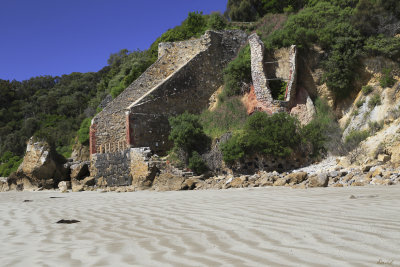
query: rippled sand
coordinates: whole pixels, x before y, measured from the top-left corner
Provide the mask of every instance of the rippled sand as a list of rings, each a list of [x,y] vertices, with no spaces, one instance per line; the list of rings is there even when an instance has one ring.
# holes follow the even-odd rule
[[[0,266],[122,266],[126,265],[145,266],[335,266],[374,266],[379,262],[400,266],[400,186],[388,187],[325,188],[302,190],[294,190],[287,188],[273,188],[239,189],[216,191],[158,192],[110,193],[87,192],[63,194],[56,192],[14,192],[0,193]],[[55,224],[60,219],[77,219],[80,223],[68,225]]]

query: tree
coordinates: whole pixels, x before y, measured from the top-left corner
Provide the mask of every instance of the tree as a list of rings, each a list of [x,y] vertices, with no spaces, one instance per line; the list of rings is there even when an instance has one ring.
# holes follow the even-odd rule
[[[190,156],[194,150],[195,151],[200,152],[207,148],[210,140],[205,134],[199,120],[199,116],[192,114],[186,112],[182,114],[175,117],[170,117],[169,121],[171,128],[169,139],[174,142],[174,146],[183,149]]]
[[[208,26],[210,29],[217,30],[222,30],[227,26],[227,22],[225,18],[219,13],[217,12],[213,12],[209,17],[208,22]]]

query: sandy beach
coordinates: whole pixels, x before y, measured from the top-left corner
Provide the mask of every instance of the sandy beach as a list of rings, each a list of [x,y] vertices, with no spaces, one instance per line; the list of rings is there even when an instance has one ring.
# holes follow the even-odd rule
[[[58,192],[12,192],[0,193],[0,258],[2,266],[212,266],[369,266],[380,265],[400,266],[400,186],[322,188],[299,190],[284,188],[264,188],[198,191],[110,193],[87,192],[62,194]],[[60,219],[75,219],[81,222],[74,224],[56,224]]]

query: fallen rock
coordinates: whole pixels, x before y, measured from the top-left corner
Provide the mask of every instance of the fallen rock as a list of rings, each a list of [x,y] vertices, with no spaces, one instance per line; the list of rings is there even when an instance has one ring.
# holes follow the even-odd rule
[[[326,187],[328,184],[329,180],[327,174],[323,173],[323,174],[314,175],[310,177],[309,176],[308,182],[309,180],[308,186],[311,187]]]
[[[306,180],[308,175],[307,172],[296,172],[288,174],[285,178],[287,181],[287,183],[296,184],[298,184]]]
[[[176,176],[172,174],[168,173],[164,173],[157,176],[154,178],[152,189],[158,191],[177,191],[182,189],[185,178],[180,176]]]
[[[386,163],[386,162],[390,161],[391,157],[389,155],[383,154],[379,154],[377,158],[378,161],[382,163]]]
[[[63,163],[60,157],[51,148],[47,142],[37,140],[35,137],[31,137],[28,142],[26,152],[23,161],[16,172],[10,175],[8,182],[9,187],[17,189],[27,190],[41,188],[48,189],[52,189],[57,186],[59,181],[65,180],[67,176],[67,170],[63,167]],[[9,185],[13,184],[13,186]]]
[[[230,184],[231,187],[234,188],[238,188],[242,187],[243,183],[244,183],[244,179],[240,178],[242,177],[238,177],[234,179],[233,179],[231,183]]]
[[[277,179],[274,183],[273,186],[283,186],[287,184],[287,182],[286,178],[281,178]]]
[[[71,182],[69,181],[61,181],[60,183],[59,181],[58,187],[61,192],[65,192],[69,189],[71,188]]]
[[[380,167],[376,167],[372,172],[372,173],[371,177],[380,176],[382,173],[383,169]]]
[[[192,190],[196,188],[197,184],[201,182],[201,180],[197,178],[188,178],[190,179],[186,179],[182,187],[182,190]]]
[[[82,184],[81,183],[79,180],[73,179],[71,180],[72,192],[79,192],[84,190],[84,185]]]
[[[81,184],[85,186],[93,186],[97,183],[96,182],[94,177],[87,177],[81,181]]]
[[[364,167],[363,165],[362,171],[365,172],[369,172],[370,170],[373,166],[371,165],[365,165]]]

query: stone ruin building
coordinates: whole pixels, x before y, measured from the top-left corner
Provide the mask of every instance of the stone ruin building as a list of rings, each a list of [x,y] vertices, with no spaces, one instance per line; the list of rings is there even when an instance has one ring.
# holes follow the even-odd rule
[[[168,117],[175,116],[184,112],[199,113],[208,106],[209,97],[223,84],[223,69],[237,54],[239,50],[247,41],[247,34],[237,30],[219,32],[207,31],[200,39],[170,43],[160,43],[158,60],[152,65],[136,80],[98,114],[93,118],[90,130],[91,173],[97,180],[102,178],[110,185],[130,185],[132,181],[132,175],[141,171],[135,162],[143,157],[143,151],[139,148],[148,147],[154,152],[163,155],[172,146],[168,139],[169,131]]]
[[[272,113],[284,111],[289,112],[300,102],[296,98],[296,50],[295,46],[290,47],[287,60],[277,60],[277,64],[272,68],[265,64],[264,55],[264,45],[255,33],[248,38],[247,34],[238,30],[216,32],[208,30],[200,39],[170,43],[160,43],[158,50],[158,60],[152,65],[136,80],[98,114],[93,118],[90,131],[91,175],[95,177],[98,185],[106,184],[111,186],[136,184],[137,180],[144,179],[151,171],[146,160],[150,151],[161,155],[165,154],[172,145],[168,139],[169,129],[168,118],[185,112],[198,113],[208,107],[209,99],[218,88],[223,85],[223,70],[226,66],[237,54],[240,49],[249,41],[252,55],[251,62],[253,86],[248,96],[247,106],[250,114],[256,110]],[[286,97],[284,101],[273,100],[269,86],[267,77],[287,79]]]
[[[255,111],[262,111],[271,114],[278,112],[288,112],[298,117],[302,124],[306,124],[311,120],[315,111],[312,101],[306,90],[302,88],[297,88],[297,74],[298,70],[297,57],[297,49],[294,44],[289,48],[284,48],[276,50],[272,55],[265,55],[265,49],[263,43],[257,34],[253,34],[248,38],[251,51],[251,60],[252,84],[246,104],[249,115]],[[285,81],[287,85],[285,93],[284,100],[278,100],[273,98],[269,82],[277,80]]]

